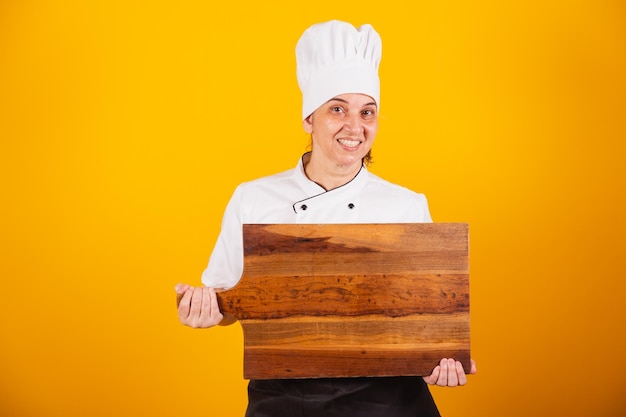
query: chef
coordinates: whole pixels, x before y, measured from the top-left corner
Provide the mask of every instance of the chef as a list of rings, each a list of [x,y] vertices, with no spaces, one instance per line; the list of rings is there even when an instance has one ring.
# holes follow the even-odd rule
[[[311,26],[303,33],[296,46],[297,77],[302,94],[302,121],[304,130],[311,136],[311,151],[301,156],[294,169],[241,184],[235,190],[224,213],[221,231],[202,278],[203,286],[193,287],[180,283],[175,288],[180,300],[178,311],[180,322],[191,327],[204,328],[232,323],[234,319],[220,313],[215,291],[233,288],[241,277],[243,269],[242,224],[305,223],[401,223],[432,222],[424,195],[387,181],[368,171],[367,166],[371,161],[371,150],[377,133],[380,104],[380,85],[378,71],[381,55],[381,39],[371,25],[363,25],[357,28],[346,22],[329,21]],[[427,384],[454,386],[466,384],[466,376],[461,363],[451,358],[444,358],[429,377],[341,378],[250,381],[247,416],[378,416],[439,416]],[[475,373],[474,363],[470,373]]]

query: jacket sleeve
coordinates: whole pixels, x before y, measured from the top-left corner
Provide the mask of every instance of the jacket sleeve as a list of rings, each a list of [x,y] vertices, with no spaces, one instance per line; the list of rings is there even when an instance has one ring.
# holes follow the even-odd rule
[[[207,286],[220,289],[229,289],[236,285],[240,279],[243,271],[243,248],[242,225],[242,194],[240,185],[233,194],[225,210],[222,221],[221,230],[209,260],[208,267],[202,272],[202,283]]]

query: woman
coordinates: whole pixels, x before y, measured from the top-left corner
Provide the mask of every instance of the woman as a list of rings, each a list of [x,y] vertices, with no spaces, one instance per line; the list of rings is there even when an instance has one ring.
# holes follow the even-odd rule
[[[221,232],[202,279],[204,286],[195,288],[179,283],[176,288],[180,301],[178,312],[181,323],[192,327],[203,328],[233,323],[232,317],[224,317],[219,310],[215,290],[232,288],[242,275],[243,255],[241,226],[245,223],[390,223],[431,221],[425,196],[388,182],[368,172],[365,166],[377,133],[380,98],[378,71],[381,54],[381,39],[369,24],[357,28],[337,20],[311,26],[304,32],[296,47],[298,81],[303,97],[302,117],[304,130],[311,135],[312,150],[301,157],[295,169],[242,184],[235,191],[225,211]],[[250,381],[247,416],[395,416],[439,416],[438,410],[426,385],[456,386],[466,384],[466,375],[460,362],[445,357],[429,377],[350,378]],[[476,373],[473,361],[470,373]]]

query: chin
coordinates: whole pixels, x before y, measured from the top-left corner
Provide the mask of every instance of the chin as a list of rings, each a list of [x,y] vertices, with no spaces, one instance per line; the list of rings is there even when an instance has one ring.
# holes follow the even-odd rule
[[[338,163],[341,166],[353,166],[356,164],[360,165],[362,162],[363,157],[361,156],[357,156],[359,157],[339,158]]]

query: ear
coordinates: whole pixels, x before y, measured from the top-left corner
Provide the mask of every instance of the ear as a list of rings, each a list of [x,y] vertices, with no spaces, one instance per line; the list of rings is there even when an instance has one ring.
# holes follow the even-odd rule
[[[304,119],[302,123],[304,129],[307,134],[311,134],[313,132],[312,119],[312,115],[310,115],[305,119]]]

